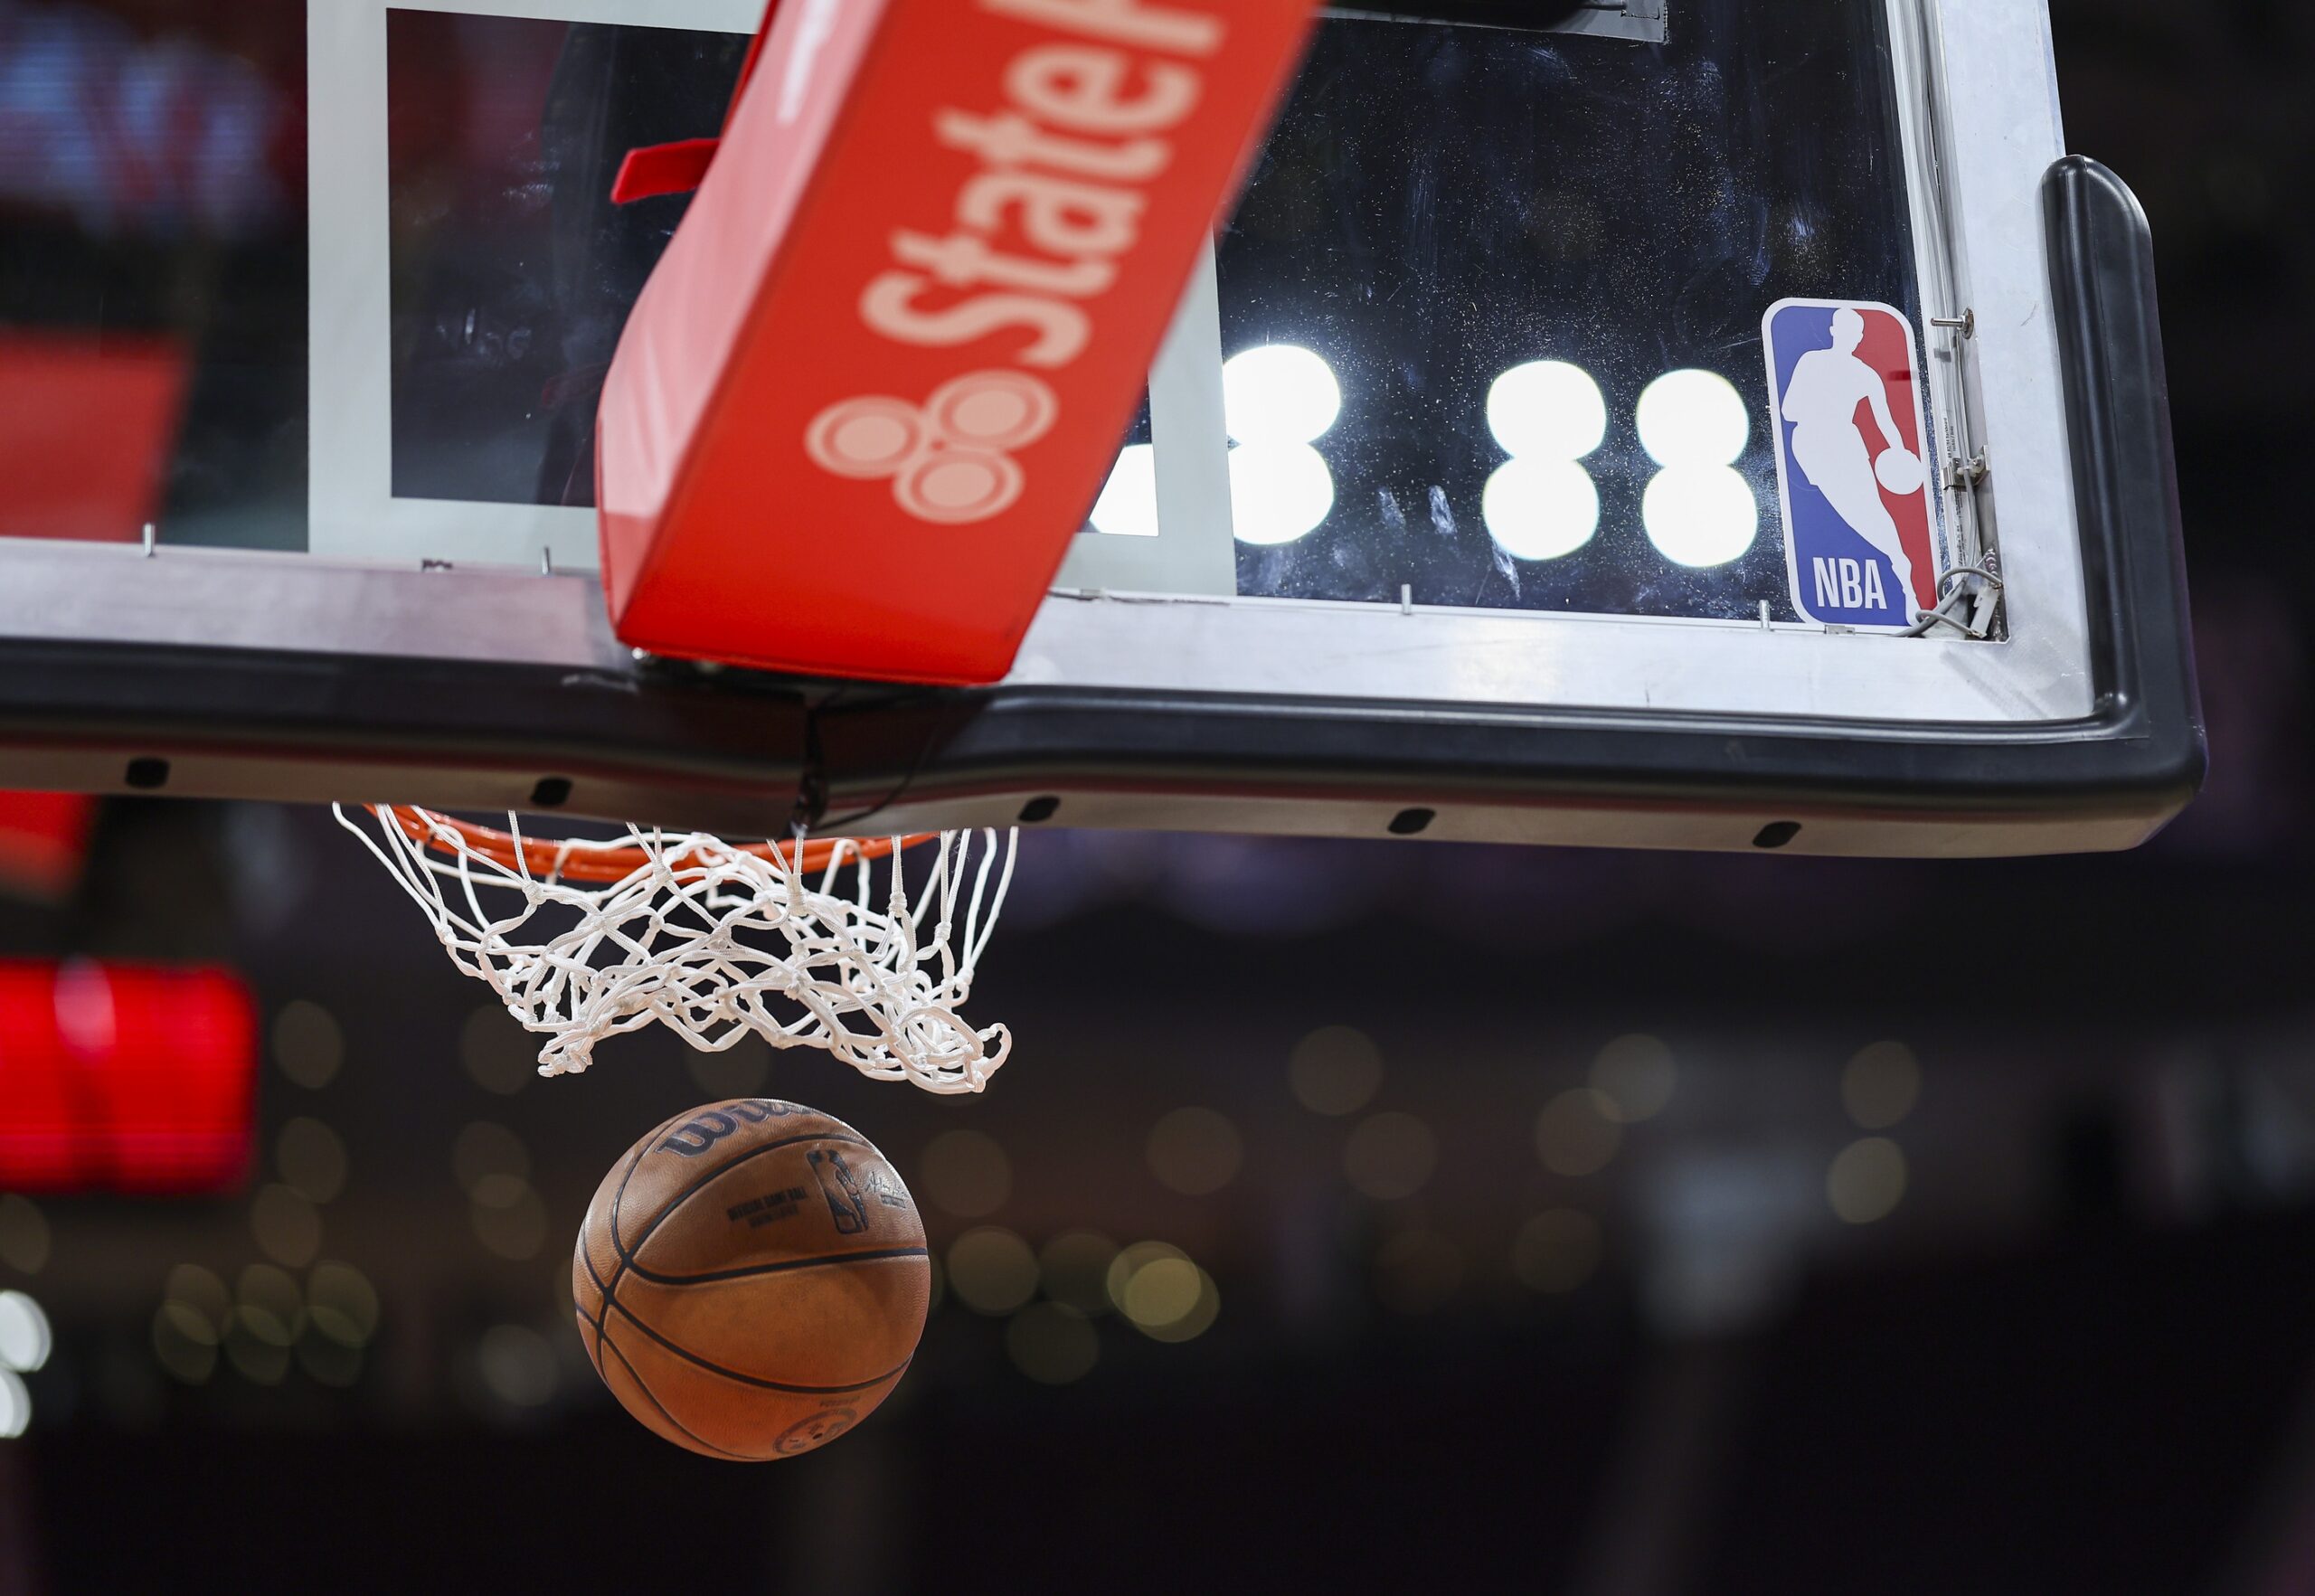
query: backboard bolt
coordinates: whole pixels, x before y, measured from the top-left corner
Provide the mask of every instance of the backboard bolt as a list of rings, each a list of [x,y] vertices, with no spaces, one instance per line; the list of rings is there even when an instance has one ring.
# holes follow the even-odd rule
[[[1964,341],[1973,338],[1975,332],[1975,314],[1973,308],[1969,308],[1959,317],[1932,317],[1930,324],[1934,327],[1959,332]]]
[[[1982,450],[1969,459],[1953,458],[1949,462],[1946,476],[1946,487],[1958,492],[1972,491],[1984,484],[1990,475],[1990,467],[1987,454]]]
[[[147,522],[143,524],[142,533],[142,557],[148,559],[154,557],[156,549],[157,529],[156,523]]]

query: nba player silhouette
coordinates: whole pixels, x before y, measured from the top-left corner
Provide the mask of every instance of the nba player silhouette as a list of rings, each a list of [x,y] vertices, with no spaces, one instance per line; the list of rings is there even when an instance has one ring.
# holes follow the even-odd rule
[[[1783,419],[1795,424],[1791,450],[1801,471],[1847,524],[1889,561],[1908,614],[1916,598],[1912,566],[1895,523],[1883,501],[1874,458],[1855,416],[1859,401],[1867,402],[1883,436],[1893,450],[1903,450],[1882,375],[1856,354],[1866,334],[1865,321],[1858,310],[1843,307],[1832,318],[1833,346],[1804,354],[1799,361],[1783,401]]]

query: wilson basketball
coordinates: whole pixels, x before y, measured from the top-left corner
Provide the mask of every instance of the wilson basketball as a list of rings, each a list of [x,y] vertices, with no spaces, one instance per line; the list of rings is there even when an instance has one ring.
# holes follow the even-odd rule
[[[740,1099],[671,1118],[636,1144],[608,1174],[591,1202],[574,1251],[573,1290],[581,1336],[600,1376],[633,1416],[667,1440],[713,1458],[765,1461],[807,1452],[847,1431],[884,1399],[909,1366],[930,1305],[930,1266],[923,1225],[904,1185],[877,1147],[838,1119],[783,1100]]]

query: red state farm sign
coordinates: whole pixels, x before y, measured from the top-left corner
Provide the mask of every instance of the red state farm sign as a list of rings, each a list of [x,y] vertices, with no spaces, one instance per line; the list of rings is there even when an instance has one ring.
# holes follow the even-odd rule
[[[603,394],[598,458],[605,580],[619,636],[653,652],[808,674],[960,685],[999,679],[1109,471],[1181,290],[1294,65],[1318,0],[786,0],[707,178],[630,320]]]

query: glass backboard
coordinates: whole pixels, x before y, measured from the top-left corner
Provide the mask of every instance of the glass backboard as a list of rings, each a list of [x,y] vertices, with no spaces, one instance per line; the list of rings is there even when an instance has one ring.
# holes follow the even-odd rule
[[[0,453],[18,464],[0,495],[0,780],[19,785],[434,801],[776,830],[798,802],[825,826],[1013,821],[1860,852],[2012,852],[2133,844],[2187,801],[2201,770],[2141,221],[2118,183],[2065,156],[2041,0],[1630,0],[1571,7],[1432,0],[1330,12],[1238,205],[1187,288],[1139,416],[1006,685],[952,694],[801,683],[635,659],[609,635],[593,569],[593,405],[628,311],[685,210],[678,195],[614,206],[609,178],[629,148],[715,132],[761,9],[755,0],[311,0],[181,10],[165,26],[103,5],[20,7],[0,94],[22,131],[0,178]]]

